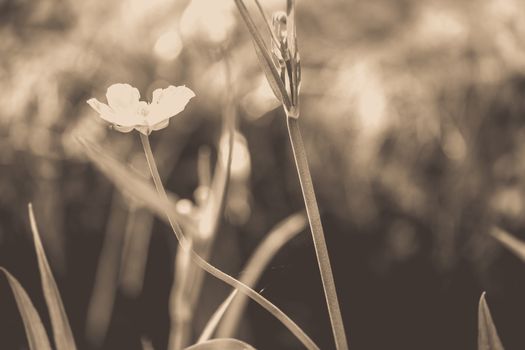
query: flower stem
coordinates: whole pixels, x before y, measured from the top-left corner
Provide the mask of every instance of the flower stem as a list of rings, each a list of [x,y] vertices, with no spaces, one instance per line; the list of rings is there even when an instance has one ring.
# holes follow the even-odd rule
[[[234,288],[245,294],[265,309],[275,317],[295,335],[308,350],[318,350],[319,348],[313,341],[300,327],[275,305],[251,288],[213,266],[199,256],[189,245],[187,240],[184,236],[180,227],[173,217],[170,211],[166,209],[166,214],[171,227],[182,249],[189,253],[193,262],[208,273]],[[163,201],[169,201],[160,177],[154,158],[148,136],[140,133],[140,137],[153,180],[158,193]]]
[[[334,280],[329,257],[314,189],[311,177],[305,149],[300,130],[298,119],[286,116],[290,140],[307,213],[312,235],[323,287],[328,308],[329,315],[335,342],[336,349],[341,350],[348,350],[348,345],[340,309]]]

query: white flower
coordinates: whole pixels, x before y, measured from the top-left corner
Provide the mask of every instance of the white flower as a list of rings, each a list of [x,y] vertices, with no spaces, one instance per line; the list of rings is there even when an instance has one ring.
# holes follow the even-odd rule
[[[195,96],[194,92],[190,89],[184,86],[170,86],[165,89],[156,89],[153,93],[152,101],[149,105],[146,101],[140,101],[140,93],[137,89],[128,84],[113,84],[107,90],[106,96],[108,104],[101,103],[97,99],[92,98],[86,102],[99,113],[101,118],[114,125],[116,129],[122,132],[128,132],[134,129],[148,136],[152,131],[164,128],[168,125],[169,119],[182,111],[191,98]]]

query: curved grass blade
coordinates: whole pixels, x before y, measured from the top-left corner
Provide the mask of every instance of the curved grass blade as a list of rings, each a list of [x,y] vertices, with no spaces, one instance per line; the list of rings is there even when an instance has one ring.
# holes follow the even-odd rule
[[[240,281],[253,288],[268,264],[278,251],[288,242],[304,230],[307,224],[305,216],[301,212],[290,216],[282,221],[273,229],[269,233],[250,258],[240,278]],[[230,337],[234,336],[247,302],[246,296],[242,294],[236,297],[228,309],[224,316],[217,333],[219,337]]]
[[[262,6],[258,0],[254,0],[264,22],[267,30],[268,31],[272,41],[276,43],[278,43],[278,41],[274,32],[273,31],[267,16]]]
[[[218,269],[209,263],[188,246],[188,242],[179,224],[171,214],[169,210],[164,213],[168,218],[170,226],[179,243],[180,247],[190,253],[193,262],[198,266],[216,278],[247,295],[276,318],[292,333],[300,340],[307,349],[320,349],[307,334],[289,317],[275,305],[254,290],[238,280]],[[168,202],[167,195],[161,180],[151,148],[148,136],[141,133],[139,134],[156,189],[163,202]]]
[[[46,302],[52,326],[55,343],[57,350],[71,350],[76,349],[74,338],[60,294],[45,254],[38,230],[31,202],[28,207],[31,228],[41,277],[41,281],[43,292]]]
[[[301,341],[307,349],[320,349],[315,343],[300,327],[275,305],[254,290],[210,264],[194,251],[188,250],[187,239],[182,235],[177,218],[185,218],[177,213],[172,202],[168,198],[159,176],[147,136],[140,134],[145,150],[146,156],[152,172],[156,190],[150,185],[146,183],[136,175],[132,175],[127,167],[101,151],[99,147],[82,139],[78,140],[84,147],[85,155],[120,189],[133,196],[141,203],[146,203],[148,208],[161,219],[169,223],[181,247],[190,252],[193,262],[201,268],[216,278],[248,295],[253,300],[275,317]]]
[[[223,302],[215,312],[209,320],[199,338],[197,343],[207,342],[212,336],[219,323],[223,317],[224,314],[237,294],[238,290],[234,289],[230,294]]]
[[[255,348],[248,344],[242,341],[236,339],[226,338],[221,339],[214,339],[188,347],[184,350],[255,350]]]
[[[478,310],[478,350],[504,350],[504,348],[499,337],[494,323],[485,297],[486,293],[484,291],[480,298]]]
[[[279,101],[279,102],[284,103],[283,101],[283,94],[280,89],[278,84],[277,84],[273,78],[273,76],[270,68],[268,68],[266,64],[264,64],[265,59],[264,55],[259,47],[254,43],[254,48],[262,69],[264,74],[271,89],[275,96]]]
[[[525,242],[522,241],[516,238],[512,235],[497,227],[494,227],[491,232],[491,235],[497,240],[504,246],[516,255],[520,259],[525,262]]]
[[[287,16],[287,44],[293,57],[297,52],[297,39],[296,35],[295,14],[295,0],[287,0],[287,12],[286,10]]]
[[[39,315],[23,287],[21,285],[16,278],[9,273],[5,268],[0,267],[0,271],[3,272],[6,277],[12,291],[19,311],[23,322],[29,347],[30,350],[51,350],[50,343],[45,329]]]
[[[292,105],[284,84],[281,80],[280,75],[272,60],[268,49],[265,44],[263,39],[243,1],[241,0],[235,0],[238,9],[251,35],[260,64],[275,95],[279,100],[285,106],[287,110],[291,109]]]

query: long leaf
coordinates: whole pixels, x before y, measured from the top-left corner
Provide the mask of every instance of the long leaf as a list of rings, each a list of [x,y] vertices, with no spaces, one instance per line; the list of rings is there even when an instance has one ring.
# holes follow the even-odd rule
[[[288,111],[292,106],[289,96],[277,70],[270,56],[269,51],[265,44],[263,39],[243,1],[241,0],[235,0],[238,9],[252,37],[260,64],[274,93],[279,100],[284,104]]]
[[[102,248],[97,266],[86,318],[86,326],[85,331],[86,337],[94,346],[100,346],[106,336],[109,327],[117,293],[119,266],[123,248],[124,234],[131,229],[128,225],[123,230],[124,223],[128,222],[126,205],[124,202],[120,193],[114,192]]]
[[[180,226],[170,211],[165,212],[173,232],[177,239],[181,248],[191,253],[192,261],[204,270],[225,283],[247,295],[275,317],[285,326],[304,344],[307,349],[320,349],[307,334],[291,319],[275,305],[258,293],[238,280],[216,268],[205,260],[188,245],[188,240],[186,239]],[[168,202],[167,195],[161,180],[158,170],[151,148],[148,136],[140,133],[139,134],[153,179],[156,188],[163,202]]]
[[[298,119],[292,118],[287,118],[287,122],[291,146],[302,191],[313,240],[326,301],[336,347],[337,350],[345,350],[349,348],[338,299],[337,291],[331,266],[330,259],[314,189],[309,167],[305,148],[300,130]]]
[[[491,235],[497,240],[504,246],[516,255],[520,259],[525,262],[525,242],[521,241],[510,234],[497,227],[494,227],[491,232]]]
[[[504,348],[499,337],[488,306],[485,296],[485,291],[480,298],[478,310],[478,350],[503,350]]]
[[[248,344],[242,341],[235,339],[227,338],[222,339],[214,339],[188,347],[184,350],[255,350],[255,348]]]
[[[126,174],[127,168],[115,160],[100,151],[100,149],[84,140],[79,140],[84,146],[84,150],[88,156],[94,163],[110,180],[130,194],[137,198],[141,203],[148,203],[147,207],[160,218],[168,221],[181,247],[190,252],[193,262],[201,268],[220,280],[234,288],[236,288],[247,295],[275,317],[285,326],[304,344],[307,349],[320,349],[307,334],[294,322],[276,306],[261,295],[231,276],[223,272],[207,262],[193,250],[189,249],[187,240],[182,234],[178,223],[175,217],[182,217],[173,208],[173,204],[168,198],[159,175],[147,136],[140,134],[143,145],[145,145],[145,151],[147,159],[153,174],[153,179],[159,195],[151,193],[151,185],[145,184],[142,179],[138,180],[134,177]],[[119,177],[120,174],[126,176],[135,183],[124,184],[126,181]],[[136,193],[128,192],[133,190],[135,184]]]
[[[39,315],[23,287],[21,285],[16,278],[9,273],[5,268],[0,267],[0,271],[3,272],[6,277],[12,291],[25,328],[26,335],[30,350],[51,350],[50,343],[45,329]]]
[[[74,338],[60,294],[45,254],[38,230],[31,203],[28,206],[30,221],[39,268],[43,292],[46,302],[51,321],[55,343],[57,350],[71,350],[76,349]]]
[[[279,102],[284,103],[283,100],[283,94],[280,89],[278,85],[273,77],[272,69],[267,66],[269,65],[264,64],[265,60],[264,55],[259,47],[254,43],[254,48],[259,61],[261,67],[269,85],[273,92],[275,96],[279,101]]]

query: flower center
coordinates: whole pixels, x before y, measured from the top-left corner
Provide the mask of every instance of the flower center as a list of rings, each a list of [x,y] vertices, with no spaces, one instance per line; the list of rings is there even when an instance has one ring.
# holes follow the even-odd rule
[[[148,105],[141,105],[138,109],[137,113],[141,118],[143,122],[143,123],[147,124],[147,117],[149,113],[149,110]]]

